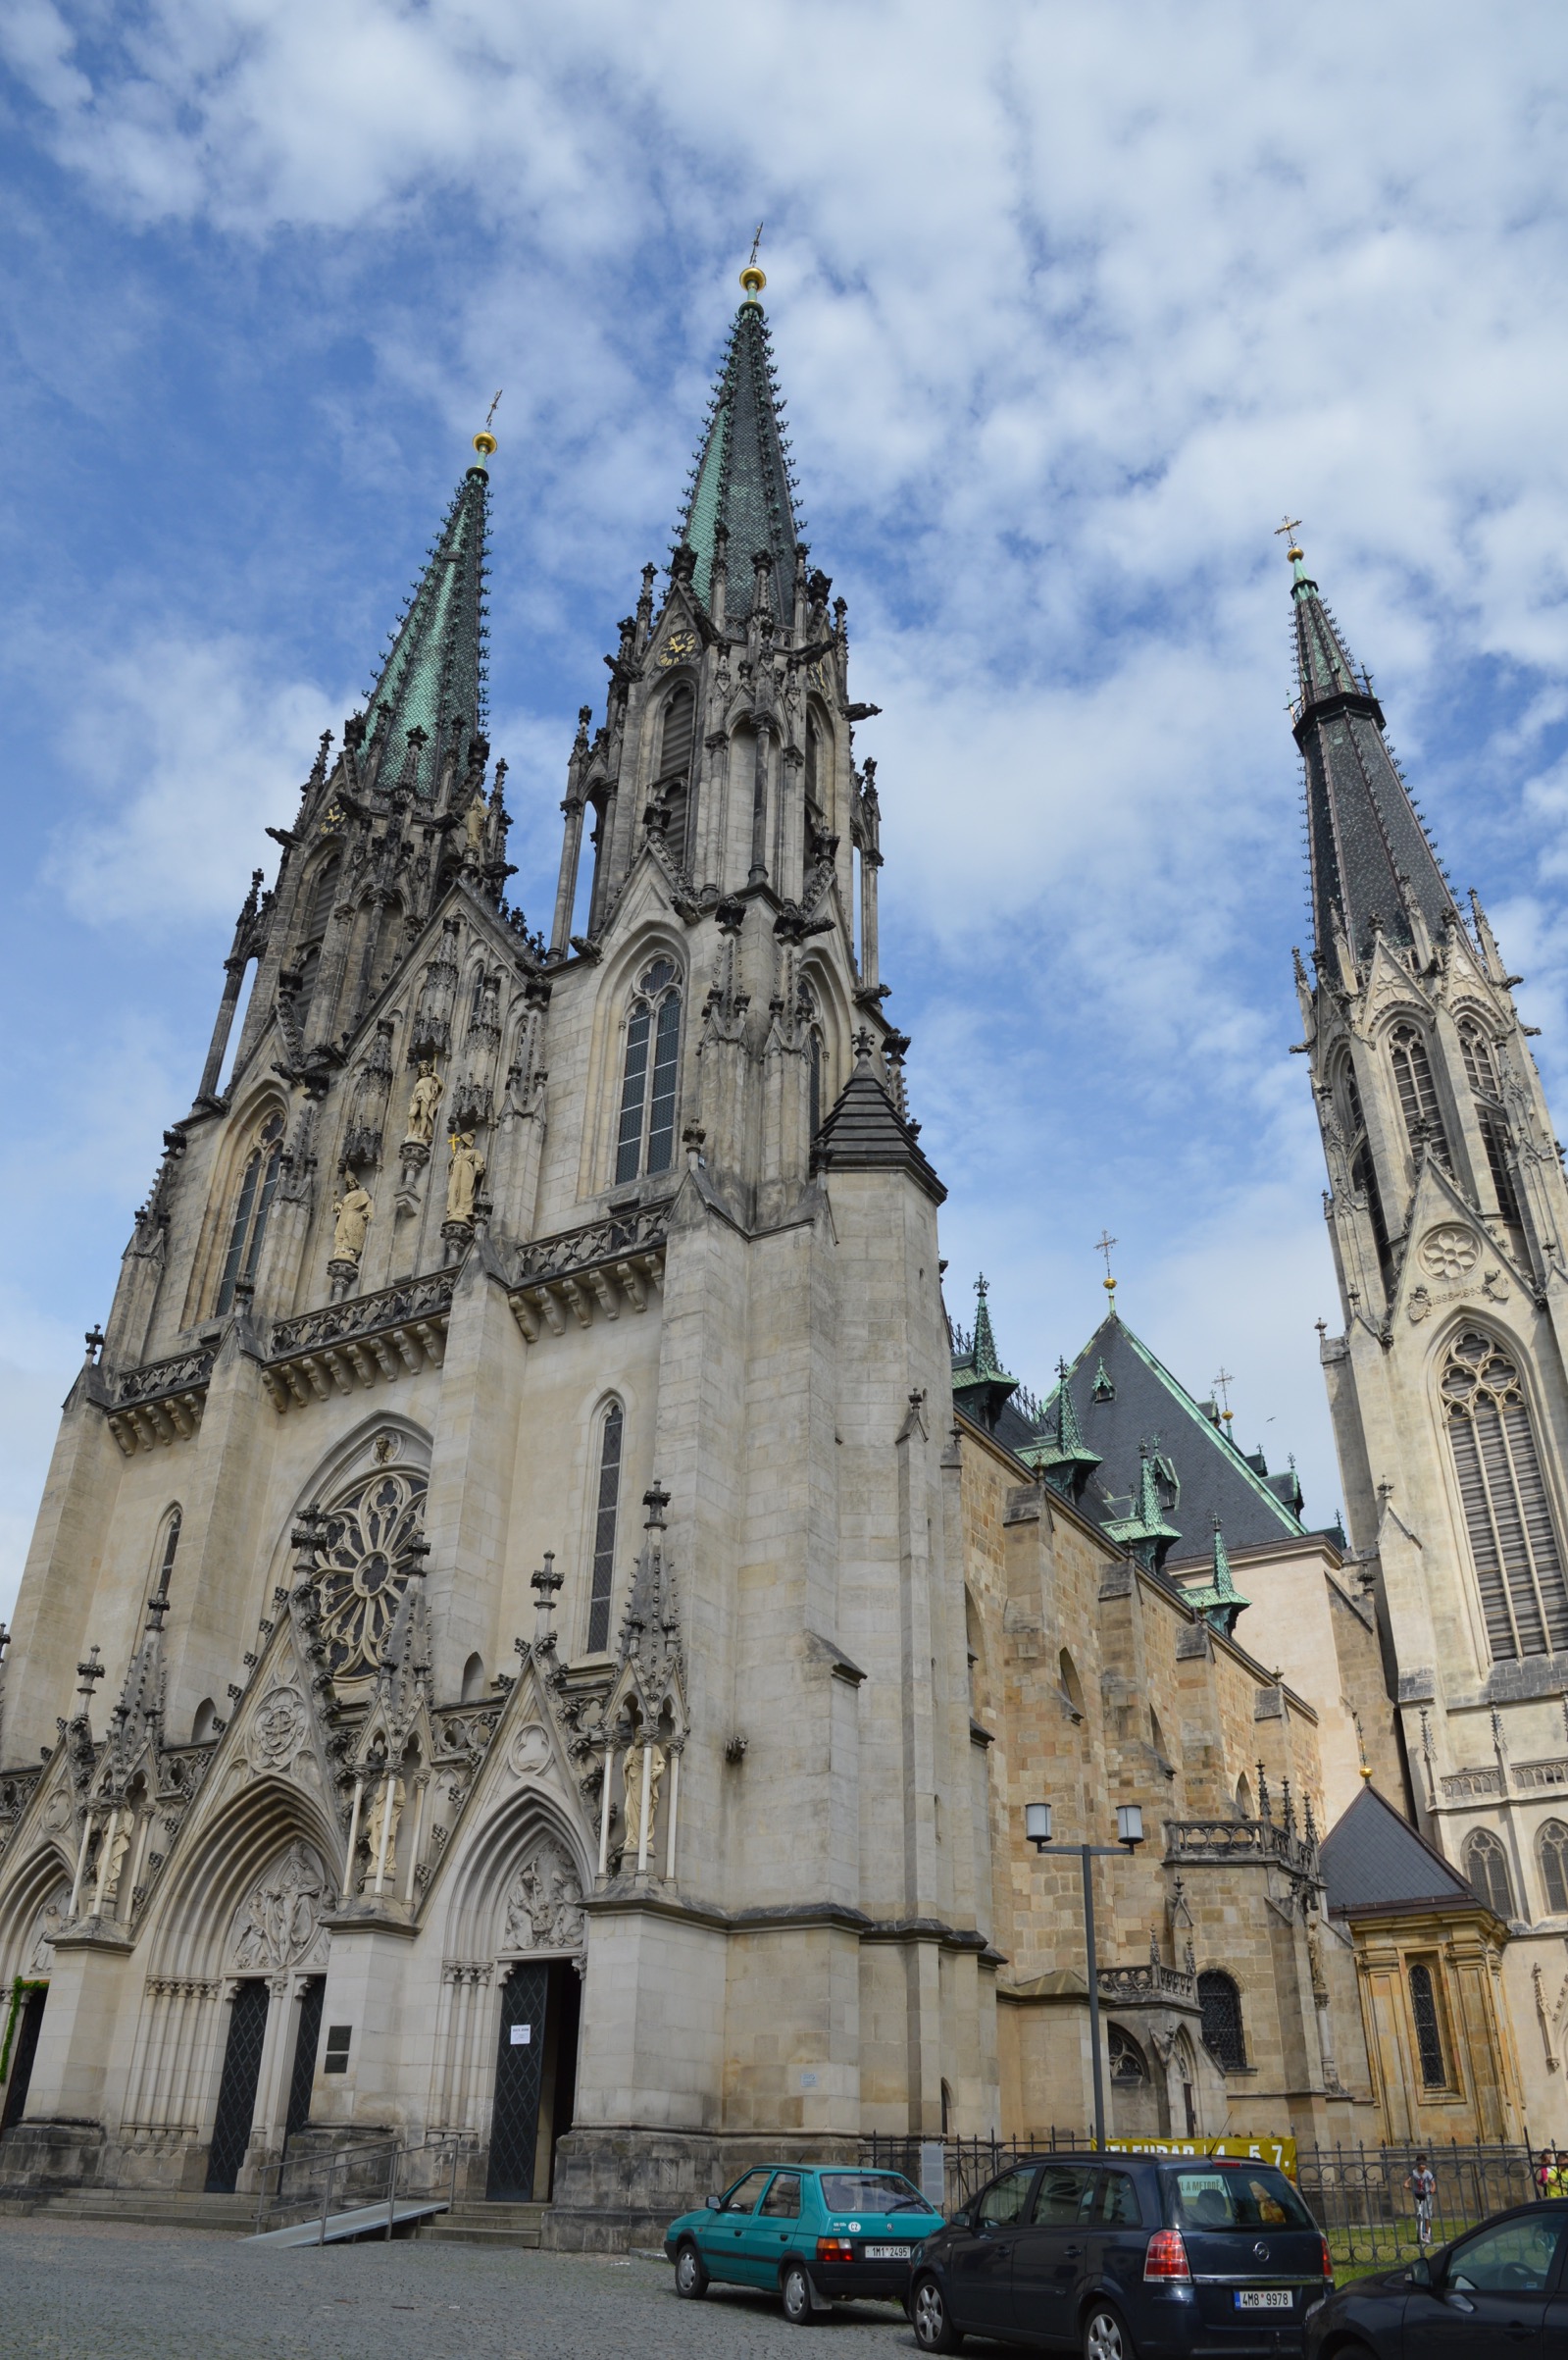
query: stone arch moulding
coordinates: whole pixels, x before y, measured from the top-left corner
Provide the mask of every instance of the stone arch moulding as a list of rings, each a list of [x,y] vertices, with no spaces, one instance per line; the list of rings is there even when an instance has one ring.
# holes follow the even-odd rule
[[[69,1899],[74,1865],[59,1845],[49,1841],[13,1872],[0,1904],[0,1994],[7,1994],[15,1977],[33,1978],[48,1975],[52,1962],[39,1963],[40,1946],[46,1937],[50,1905],[58,1902],[62,1919]]]
[[[590,1197],[613,1191],[625,1049],[632,1002],[640,976],[657,957],[668,957],[676,968],[676,987],[682,995],[682,1023],[678,1069],[677,1139],[684,1109],[691,1103],[691,1062],[695,1030],[691,1018],[692,984],[686,948],[672,922],[661,913],[651,913],[636,925],[602,969],[596,999],[590,1044],[587,1097],[589,1115],[583,1125],[580,1194]],[[678,1150],[667,1177],[673,1190],[684,1165]]]
[[[236,1195],[250,1152],[263,1126],[276,1112],[283,1121],[282,1145],[287,1150],[289,1105],[286,1094],[271,1079],[258,1083],[231,1113],[212,1167],[196,1252],[192,1257],[181,1327],[192,1327],[209,1314],[226,1250]]]
[[[1453,1545],[1446,1560],[1458,1572],[1465,1624],[1471,1635],[1477,1677],[1487,1679],[1494,1663],[1469,1538],[1469,1528],[1453,1451],[1448,1441],[1442,1389],[1442,1373],[1452,1350],[1463,1332],[1481,1332],[1508,1356],[1517,1369],[1536,1445],[1536,1455],[1560,1555],[1568,1569],[1568,1502],[1564,1499],[1553,1440],[1554,1429],[1546,1416],[1532,1348],[1521,1340],[1514,1322],[1504,1314],[1508,1307],[1487,1303],[1458,1306],[1436,1325],[1428,1349],[1423,1377]],[[1487,1252],[1495,1250],[1477,1224],[1484,1251],[1476,1269],[1484,1269]]]
[[[328,1887],[322,1908],[329,1907],[342,1874],[343,1838],[305,1789],[280,1777],[263,1776],[249,1781],[192,1834],[189,1852],[165,1893],[154,1901],[155,1918],[147,1934],[148,1981],[158,1978],[215,1979],[240,1971],[230,1956],[237,1921],[250,1896],[296,1846],[304,1846],[325,1872]]]
[[[454,1879],[445,1919],[442,1955],[463,1961],[487,1962],[530,1952],[582,1953],[588,1939],[582,1898],[592,1890],[593,1875],[585,1832],[555,1796],[526,1779],[514,1793],[496,1801],[477,1829]],[[536,1868],[544,1878],[542,1890],[523,1889],[531,1868]],[[576,1899],[552,1878],[557,1869],[576,1883]]]

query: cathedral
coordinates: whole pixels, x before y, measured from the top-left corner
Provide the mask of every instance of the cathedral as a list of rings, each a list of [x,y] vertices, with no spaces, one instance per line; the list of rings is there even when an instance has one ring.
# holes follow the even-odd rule
[[[559,879],[547,932],[508,905],[506,771],[484,737],[490,433],[481,433],[366,706],[321,745],[268,889],[260,870],[238,918],[205,1068],[133,1226],[113,1305],[67,1398],[0,1690],[0,2191],[164,2190],[200,2205],[255,2191],[273,2165],[387,2138],[451,2144],[463,2205],[531,2204],[549,2245],[615,2248],[765,2156],[854,2157],[867,2137],[1024,2136],[1090,2122],[1095,2078],[1079,1870],[1025,1841],[1025,1804],[1048,1799],[1064,1841],[1110,1843],[1120,1803],[1141,1806],[1145,1843],[1099,1866],[1097,1987],[1111,2128],[1150,2135],[1511,2135],[1561,2068],[1568,1967],[1568,1601],[1562,1563],[1568,1200],[1541,1090],[1485,919],[1461,917],[1383,740],[1381,710],[1292,550],[1317,948],[1300,999],[1327,1156],[1345,1333],[1323,1344],[1351,1530],[1309,1528],[1296,1482],[1245,1454],[1115,1312],[1040,1403],[1003,1369],[984,1286],[970,1331],[943,1305],[939,1178],[920,1143],[878,952],[880,820],[875,762],[858,754],[846,606],[801,541],[759,272],[748,265],[667,573],[650,566],[567,759]]]

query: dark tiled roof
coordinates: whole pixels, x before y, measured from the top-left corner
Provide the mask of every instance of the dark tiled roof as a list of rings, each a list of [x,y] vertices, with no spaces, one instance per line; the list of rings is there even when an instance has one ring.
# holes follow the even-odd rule
[[[892,1168],[906,1171],[936,1205],[944,1201],[946,1190],[919,1147],[913,1126],[901,1118],[887,1093],[867,1064],[859,1063],[817,1134],[813,1146],[813,1168],[835,1170]]]
[[[1476,1897],[1461,1875],[1422,1839],[1413,1826],[1368,1784],[1342,1815],[1321,1845],[1321,1863],[1330,1910],[1344,1912],[1423,1902],[1475,1905]]]
[[[797,529],[768,332],[761,305],[750,298],[739,307],[716,389],[683,524],[683,538],[695,551],[694,587],[705,608],[711,609],[713,573],[720,528],[727,532],[726,613],[732,623],[750,615],[755,592],[754,555],[765,551],[773,561],[775,611],[787,614],[792,597]]]

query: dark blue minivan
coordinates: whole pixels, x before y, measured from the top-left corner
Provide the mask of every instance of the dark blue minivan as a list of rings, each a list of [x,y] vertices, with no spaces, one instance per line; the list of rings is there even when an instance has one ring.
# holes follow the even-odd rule
[[[913,2256],[906,2306],[921,2350],[954,2351],[966,2334],[1082,2353],[1090,2360],[1259,2360],[1301,2353],[1305,2321],[1333,2288],[1328,2241],[1288,2178],[1262,2161],[1188,2155],[1105,2156],[1088,2153],[1047,2155],[1019,2163],[984,2187]]]

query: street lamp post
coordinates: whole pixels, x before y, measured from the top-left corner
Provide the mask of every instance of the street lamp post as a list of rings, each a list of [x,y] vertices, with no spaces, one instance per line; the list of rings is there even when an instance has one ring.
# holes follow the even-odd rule
[[[1113,1846],[1052,1844],[1051,1840],[1052,1806],[1041,1801],[1025,1805],[1026,1835],[1038,1854],[1077,1855],[1081,1860],[1085,1915],[1096,2152],[1105,2151],[1105,2125],[1092,1874],[1091,1862],[1098,1857],[1113,1857],[1125,1850],[1130,1856],[1143,1840],[1141,1808],[1137,1805],[1117,1806],[1118,1843]]]

